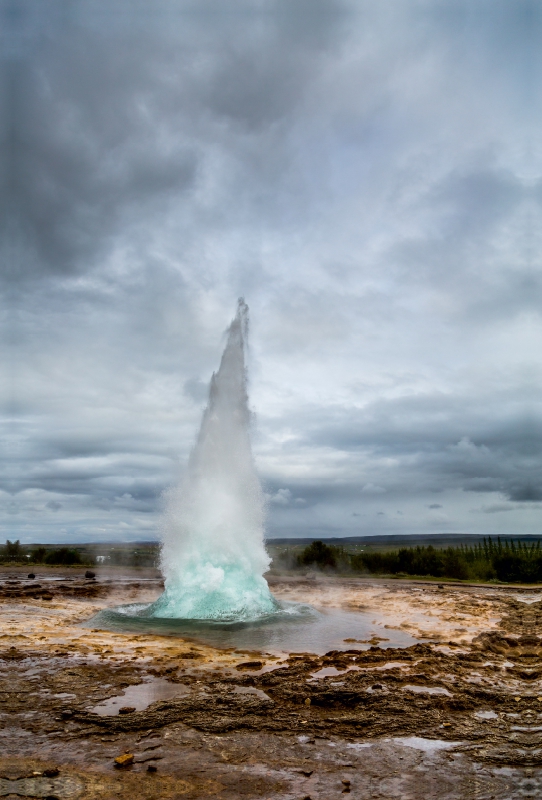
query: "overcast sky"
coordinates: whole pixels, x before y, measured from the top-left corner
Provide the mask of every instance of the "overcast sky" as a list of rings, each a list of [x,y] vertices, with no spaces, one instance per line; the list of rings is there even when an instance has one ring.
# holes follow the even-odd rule
[[[178,479],[195,439],[211,374],[219,365],[225,332],[242,294],[251,308],[250,401],[255,413],[253,444],[257,467],[269,499],[268,536],[457,532],[495,534],[542,533],[541,285],[542,215],[542,5],[536,0],[144,0],[1,0],[1,222],[4,440],[1,473],[1,518],[6,537],[28,542],[154,539],[163,490]]]

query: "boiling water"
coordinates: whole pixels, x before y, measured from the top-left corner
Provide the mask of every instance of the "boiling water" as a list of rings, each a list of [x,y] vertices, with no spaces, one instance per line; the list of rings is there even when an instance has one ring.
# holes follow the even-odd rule
[[[278,607],[263,576],[271,563],[264,545],[264,498],[254,464],[250,442],[250,415],[248,404],[245,358],[249,307],[240,299],[237,313],[228,331],[227,341],[218,372],[212,376],[208,402],[186,474],[180,485],[168,493],[166,511],[162,524],[161,568],[165,579],[165,592],[148,611],[153,617],[166,618],[228,620],[253,620],[277,611]]]

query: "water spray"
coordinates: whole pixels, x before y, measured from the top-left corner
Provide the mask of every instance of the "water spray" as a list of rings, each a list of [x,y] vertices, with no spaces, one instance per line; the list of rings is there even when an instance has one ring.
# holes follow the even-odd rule
[[[274,612],[279,609],[263,576],[271,564],[264,543],[265,504],[262,489],[255,469],[250,440],[250,415],[247,390],[246,351],[248,328],[248,305],[240,298],[236,315],[229,328],[226,344],[218,371],[212,376],[208,400],[195,446],[191,454],[186,472],[179,486],[172,489],[166,494],[166,508],[161,525],[162,544],[161,567],[165,581],[165,591],[152,607],[152,614],[157,617],[186,619],[251,621]]]

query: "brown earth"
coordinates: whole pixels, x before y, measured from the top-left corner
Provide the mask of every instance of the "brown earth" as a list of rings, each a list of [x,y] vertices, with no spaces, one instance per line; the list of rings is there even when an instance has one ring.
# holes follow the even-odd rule
[[[206,797],[327,800],[348,793],[352,798],[392,800],[421,798],[506,800],[542,797],[542,595],[535,589],[474,587],[312,577],[274,578],[272,588],[277,596],[327,606],[368,610],[424,641],[410,647],[384,649],[366,642],[346,641],[347,650],[333,650],[322,656],[309,653],[286,654],[223,650],[167,636],[125,634],[80,627],[80,623],[104,607],[134,600],[151,601],[162,590],[156,575],[124,571],[122,582],[115,581],[113,573],[101,573],[92,581],[75,571],[41,571],[34,582],[15,572],[0,577],[0,797],[121,799]],[[133,711],[129,694],[134,686],[168,688],[167,696]],[[99,706],[109,699],[125,712],[105,715]],[[127,753],[134,755],[124,767],[115,767],[115,758]]]

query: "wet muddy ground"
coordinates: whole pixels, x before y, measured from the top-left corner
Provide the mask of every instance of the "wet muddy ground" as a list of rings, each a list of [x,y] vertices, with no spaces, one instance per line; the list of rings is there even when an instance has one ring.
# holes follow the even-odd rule
[[[30,580],[16,571],[0,574],[0,797],[108,800],[206,797],[327,800],[341,796],[409,800],[417,798],[505,800],[542,797],[542,593],[515,587],[473,587],[356,579],[301,577],[273,578],[271,587],[278,598],[313,603],[316,607],[360,611],[374,619],[375,628],[362,640],[347,636],[341,647],[323,653],[222,649],[172,636],[111,632],[82,625],[101,609],[121,603],[153,600],[160,592],[159,576],[151,572],[105,571],[92,581],[76,570],[48,570]],[[416,643],[406,647],[384,647],[385,631],[407,631]]]

